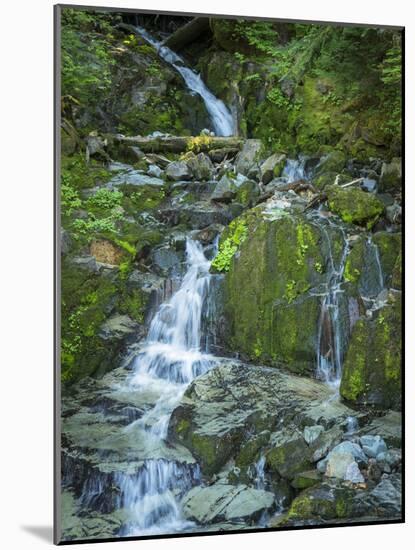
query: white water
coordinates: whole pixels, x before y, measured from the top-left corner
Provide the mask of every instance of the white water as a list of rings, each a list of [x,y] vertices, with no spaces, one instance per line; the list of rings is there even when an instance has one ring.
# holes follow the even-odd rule
[[[374,257],[377,270],[378,284],[379,288],[378,290],[379,292],[384,289],[385,285],[384,284],[384,279],[382,267],[381,265],[378,246],[373,241],[371,237],[368,237],[367,243],[368,243],[369,248],[373,250]]]
[[[341,226],[336,226],[341,232],[343,240],[343,247],[338,267],[336,267],[332,249],[332,242],[327,230],[322,219],[319,225],[328,247],[330,264],[327,279],[327,290],[323,298],[320,317],[317,344],[317,377],[333,387],[337,389],[340,383],[342,371],[344,344],[344,332],[342,328],[340,313],[340,298],[343,291],[342,287],[344,271],[347,257],[350,249],[344,230]],[[328,225],[334,225],[334,222],[327,220]],[[324,353],[322,347],[325,346]]]
[[[187,271],[178,290],[167,303],[162,304],[151,323],[145,347],[135,361],[133,374],[129,381],[129,389],[144,396],[143,403],[147,395],[157,395],[156,402],[143,416],[125,428],[131,436],[143,441],[148,455],[165,447],[169,420],[172,412],[179,402],[187,386],[193,378],[205,372],[215,364],[215,358],[201,349],[202,326],[204,307],[208,295],[210,279],[210,263],[205,257],[200,243],[188,239],[186,244],[187,262]],[[115,482],[121,489],[117,507],[127,509],[130,518],[123,534],[132,536],[136,535],[178,532],[191,528],[193,524],[182,519],[179,502],[180,496],[194,484],[199,482],[199,468],[163,458],[151,458],[144,461],[144,467],[134,476],[119,475]]]
[[[155,48],[162,59],[173,67],[182,77],[187,87],[193,92],[199,95],[202,99],[210,116],[214,131],[219,136],[230,136],[234,134],[234,124],[232,116],[228,109],[223,102],[214,96],[201,79],[200,75],[185,65],[184,60],[178,55],[160,42],[156,40],[142,27],[136,26],[136,32]]]
[[[287,183],[292,183],[297,181],[301,179],[307,179],[307,175],[305,169],[305,164],[308,157],[301,156],[297,159],[288,159],[282,173],[282,176],[287,178]]]

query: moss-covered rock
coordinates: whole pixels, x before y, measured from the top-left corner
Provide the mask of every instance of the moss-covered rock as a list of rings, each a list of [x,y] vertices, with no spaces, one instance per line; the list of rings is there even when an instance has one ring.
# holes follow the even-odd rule
[[[300,215],[286,215],[274,221],[264,220],[258,207],[245,214],[231,223],[236,225],[244,220],[247,230],[247,237],[236,247],[231,247],[227,259],[228,271],[225,282],[225,300],[224,307],[227,324],[226,343],[229,348],[241,352],[253,360],[282,365],[296,372],[309,373],[314,367],[318,319],[320,309],[318,297],[310,295],[308,290],[324,280],[323,268],[325,261],[322,251],[322,240],[319,230]],[[229,237],[225,233],[220,245],[218,258],[224,254]]]
[[[377,246],[379,254],[379,258],[383,274],[384,282],[388,287],[391,282],[393,273],[399,257],[402,246],[402,238],[400,233],[392,233],[385,231],[374,233],[373,238],[373,243]]]
[[[334,487],[326,483],[323,483],[305,490],[293,500],[289,509],[286,520],[308,520],[317,519],[321,520],[340,519],[346,519],[352,514],[353,490],[343,487]]]
[[[310,470],[297,473],[291,483],[292,487],[296,489],[306,489],[318,484],[321,480],[321,475],[318,471],[314,469],[315,470]]]
[[[357,405],[372,406],[383,409],[399,409],[401,401],[401,301],[399,296],[394,295],[392,303],[377,311],[373,319],[362,318],[355,324],[344,364],[340,389],[340,394],[346,401]]]
[[[309,448],[302,437],[296,439],[292,439],[273,448],[266,454],[266,466],[271,471],[286,479],[292,480],[296,474],[298,474],[310,468],[311,464],[311,453]]]
[[[329,207],[332,211],[340,216],[345,222],[360,225],[369,228],[373,226],[382,214],[384,210],[384,206],[382,202],[372,194],[368,194],[357,188],[342,188],[336,185],[326,188]]]
[[[402,186],[402,173],[401,158],[393,158],[390,163],[383,163],[382,168],[381,175],[379,183],[379,190],[383,192],[400,191]]]

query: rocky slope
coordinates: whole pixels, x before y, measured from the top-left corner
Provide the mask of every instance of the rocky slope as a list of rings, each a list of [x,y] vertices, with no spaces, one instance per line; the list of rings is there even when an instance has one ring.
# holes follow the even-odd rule
[[[401,516],[401,192],[402,182],[398,132],[390,125],[376,127],[379,96],[363,110],[362,75],[354,75],[359,89],[352,99],[338,95],[343,88],[318,46],[322,33],[332,41],[332,35],[321,27],[305,40],[304,30],[288,25],[257,27],[231,22],[210,22],[199,45],[187,43],[181,53],[198,65],[208,85],[227,103],[239,126],[240,137],[212,137],[209,117],[200,98],[190,94],[177,74],[143,39],[127,30],[122,16],[68,17],[64,24],[61,215],[62,295],[62,405],[63,535],[67,540],[125,535],[134,517],[134,506],[124,496],[157,464],[163,463],[170,475],[158,481],[171,495],[183,531],[217,530],[393,519]],[[156,410],[161,391],[138,392],[127,385],[155,313],[178,290],[186,270],[186,239],[201,242],[205,258],[212,261],[209,295],[203,309],[200,345],[217,357],[208,372],[196,377],[178,399],[168,423],[167,435],[149,447],[130,427]],[[387,33],[381,47],[374,49],[377,61],[387,67],[387,52],[397,46],[396,37]],[[291,77],[283,80],[271,70],[284,50]],[[267,62],[264,51],[271,30],[279,33]],[[297,73],[297,58],[305,44],[312,54]],[[227,65],[233,80],[224,79],[216,69]],[[169,21],[164,19],[157,38],[166,38]],[[87,61],[82,57],[91,32],[95,40],[88,45]],[[103,89],[93,91],[98,77]],[[377,36],[369,34],[367,48]],[[169,516],[157,507],[161,519]],[[169,308],[162,312],[169,323]]]

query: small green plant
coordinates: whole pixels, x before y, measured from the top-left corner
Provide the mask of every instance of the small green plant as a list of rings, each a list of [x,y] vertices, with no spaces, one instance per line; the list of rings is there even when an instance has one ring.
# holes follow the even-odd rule
[[[104,210],[111,210],[111,209],[121,205],[121,202],[123,198],[123,193],[119,191],[115,191],[104,188],[101,188],[92,196],[86,201],[86,206],[90,208],[96,208]]]
[[[229,271],[231,261],[240,246],[245,240],[248,234],[248,228],[243,220],[233,220],[229,226],[230,234],[219,246],[219,252],[212,262],[212,267],[219,272],[225,272]]]

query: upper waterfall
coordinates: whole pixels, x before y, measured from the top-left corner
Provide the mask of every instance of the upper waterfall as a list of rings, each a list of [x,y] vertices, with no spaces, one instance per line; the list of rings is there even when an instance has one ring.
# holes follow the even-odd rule
[[[157,50],[158,54],[164,61],[172,66],[182,77],[187,87],[193,92],[199,95],[203,100],[212,123],[216,135],[221,136],[230,136],[234,134],[235,128],[234,122],[231,113],[223,102],[219,99],[206,87],[199,74],[186,66],[183,59],[169,48],[153,38],[146,30],[139,26],[135,26],[136,32],[141,36]]]

